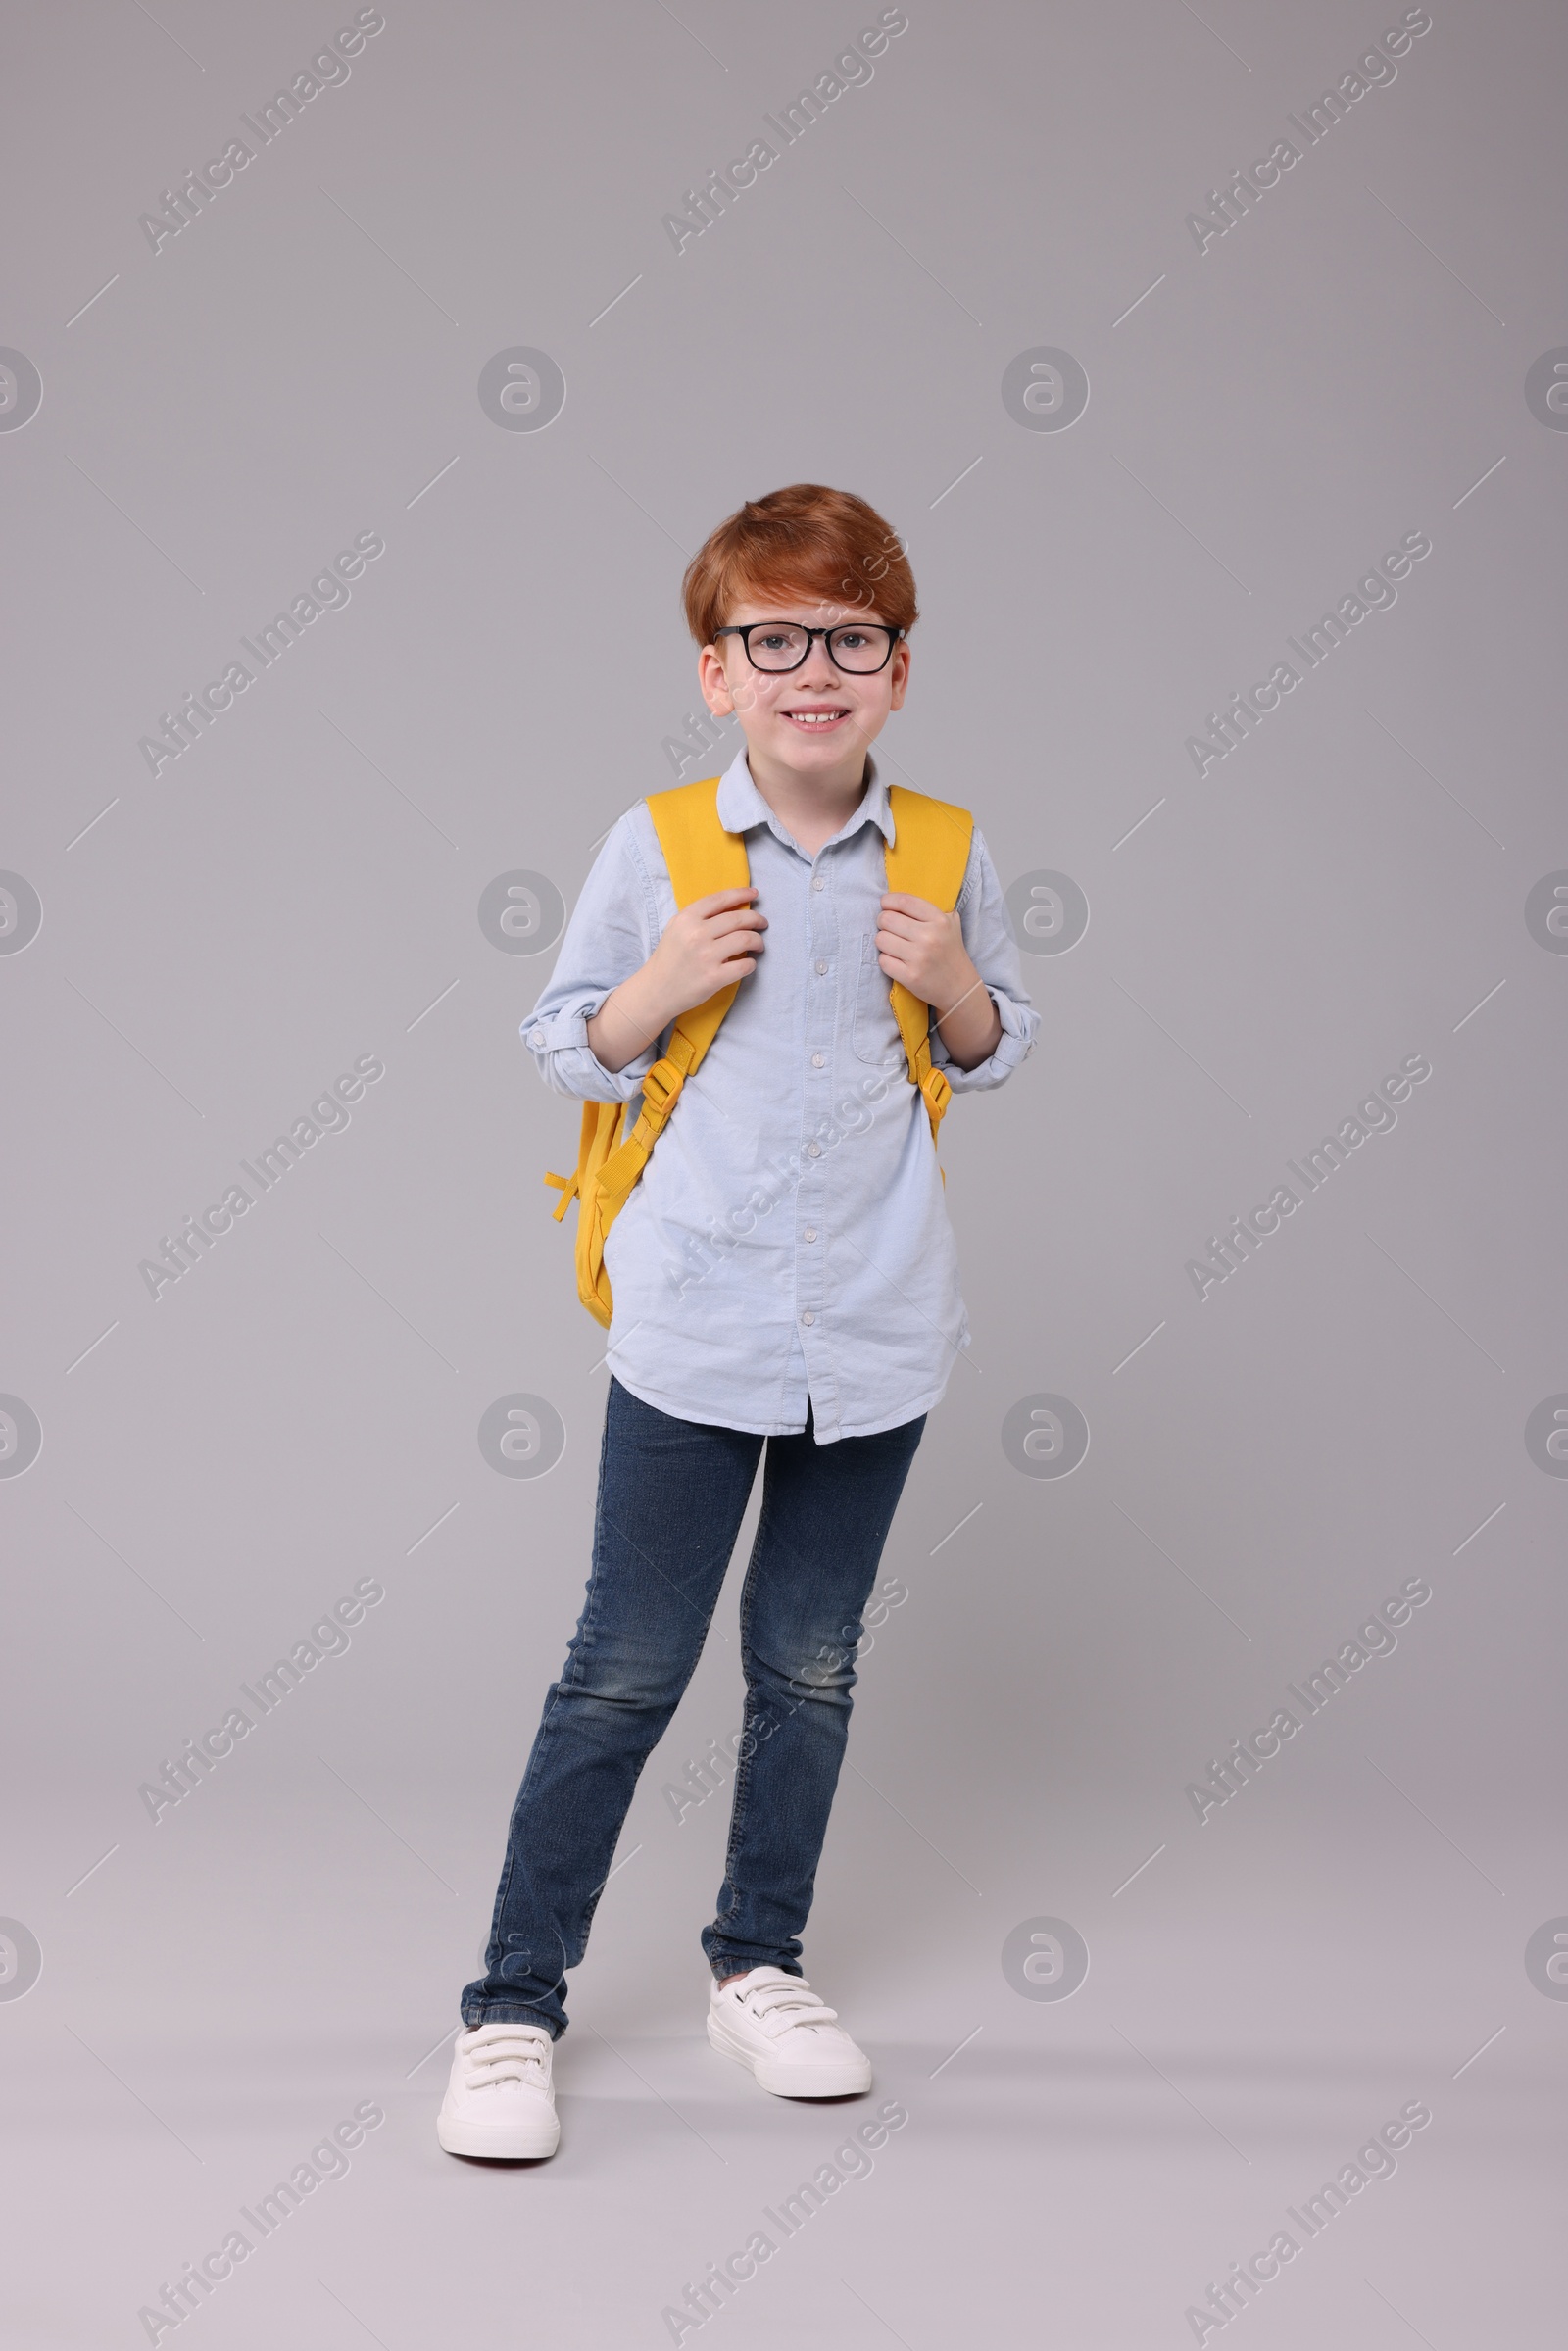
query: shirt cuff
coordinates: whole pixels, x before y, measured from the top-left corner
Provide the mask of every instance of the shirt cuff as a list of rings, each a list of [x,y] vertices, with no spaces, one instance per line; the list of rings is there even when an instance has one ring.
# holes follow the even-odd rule
[[[1040,1015],[1031,1007],[1019,1006],[1005,992],[988,985],[988,992],[1003,1023],[1003,1031],[992,1056],[965,1071],[954,1062],[939,1028],[933,1019],[930,1035],[932,1063],[943,1068],[955,1094],[1000,1086],[1032,1050]]]
[[[533,1015],[520,1024],[519,1034],[533,1055],[539,1071],[553,1091],[591,1101],[629,1102],[641,1092],[643,1078],[657,1055],[657,1039],[621,1069],[613,1072],[601,1063],[588,1042],[587,1027],[611,993],[608,989],[546,1016]]]

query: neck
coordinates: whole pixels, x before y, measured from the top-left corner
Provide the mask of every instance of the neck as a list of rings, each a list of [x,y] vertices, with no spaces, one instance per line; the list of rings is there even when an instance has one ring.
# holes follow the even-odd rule
[[[808,855],[812,855],[839,832],[859,806],[870,783],[866,750],[858,746],[838,766],[805,776],[748,749],[747,761],[755,786],[770,809]]]

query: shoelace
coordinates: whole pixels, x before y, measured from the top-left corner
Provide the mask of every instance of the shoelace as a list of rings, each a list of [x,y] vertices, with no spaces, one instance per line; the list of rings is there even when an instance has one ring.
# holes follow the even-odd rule
[[[837,2014],[813,1992],[803,1978],[781,1982],[769,1982],[743,1989],[737,1998],[773,2033],[783,2033],[802,2028],[808,2029],[836,2022]]]
[[[545,2043],[548,2037],[540,2029],[497,2027],[484,2038],[474,2043],[465,2054],[466,2085],[471,2090],[516,2083],[542,2085],[547,2080]]]

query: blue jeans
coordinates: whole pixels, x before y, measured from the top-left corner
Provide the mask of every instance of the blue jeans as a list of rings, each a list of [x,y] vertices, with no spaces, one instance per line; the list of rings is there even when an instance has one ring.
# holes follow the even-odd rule
[[[728,1850],[716,1917],[700,1939],[715,1978],[770,1963],[799,1976],[801,1940],[847,1739],[861,1618],[924,1419],[818,1447],[808,1419],[805,1434],[768,1438],[671,1417],[640,1400],[612,1377],[604,1428],[591,1578],[561,1678],[550,1688],[512,1818],[483,1976],[462,1993],[464,2024],[510,2021],[564,2032],[564,1972],[579,1963],[639,1774],[680,1702],[704,1643],[765,1442],[767,1449],[760,1517],[739,1605],[746,1699],[737,1756]]]

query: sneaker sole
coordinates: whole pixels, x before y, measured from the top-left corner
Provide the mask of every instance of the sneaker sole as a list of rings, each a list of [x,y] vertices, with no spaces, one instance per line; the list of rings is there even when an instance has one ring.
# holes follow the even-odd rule
[[[708,2036],[712,2049],[748,2070],[761,2088],[775,2095],[803,2099],[836,2097],[865,2092],[872,2086],[872,2068],[868,2058],[808,2068],[775,2064],[732,2043],[714,2018],[709,2017]]]
[[[456,2155],[502,2160],[541,2159],[555,2154],[560,2138],[559,2119],[525,2128],[518,2125],[501,2128],[452,2121],[443,2114],[437,2118],[437,2140],[443,2150]]]

